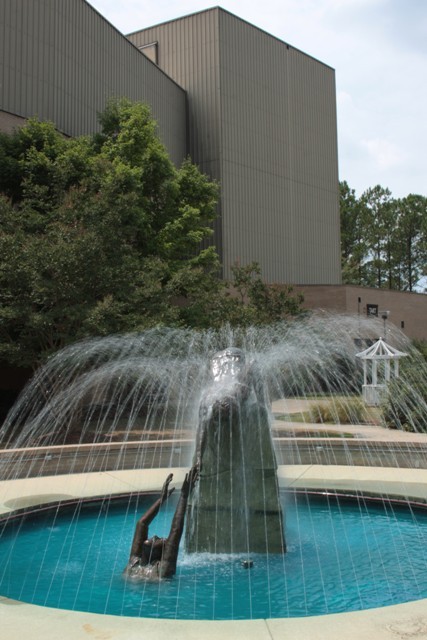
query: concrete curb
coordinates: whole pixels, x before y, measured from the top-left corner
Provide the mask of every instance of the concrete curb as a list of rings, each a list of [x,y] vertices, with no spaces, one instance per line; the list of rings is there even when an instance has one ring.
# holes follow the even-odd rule
[[[231,621],[202,621],[160,620],[144,618],[129,618],[52,609],[28,604],[0,597],[1,638],[5,640],[20,640],[24,637],[34,640],[87,640],[91,638],[102,640],[132,640],[143,637],[147,640],[217,640],[225,638],[235,640],[281,640],[290,638],[297,640],[358,640],[362,638],[381,640],[393,640],[410,637],[427,639],[427,599],[405,604],[356,612],[301,618]],[[48,504],[63,499],[84,498],[142,491],[154,491],[161,488],[165,475],[165,468],[140,471],[103,472],[27,479],[0,482],[0,514],[11,514],[17,509],[28,508],[37,504]],[[422,469],[410,469],[305,465],[295,465],[291,467],[279,467],[279,482],[282,487],[344,491],[358,491],[413,499],[427,503],[427,471]],[[186,469],[177,468],[171,470],[174,474],[174,483],[181,484]]]

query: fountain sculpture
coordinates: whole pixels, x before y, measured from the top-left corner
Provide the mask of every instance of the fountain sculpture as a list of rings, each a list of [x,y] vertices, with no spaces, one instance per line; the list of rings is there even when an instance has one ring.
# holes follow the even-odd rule
[[[211,362],[212,382],[203,395],[200,406],[200,415],[196,443],[195,462],[199,468],[199,482],[190,498],[187,515],[186,550],[192,552],[231,553],[241,552],[281,553],[285,551],[282,510],[280,503],[277,476],[277,465],[271,433],[270,407],[264,383],[255,363],[247,363],[242,349],[229,348],[214,355]]]
[[[28,386],[0,430],[0,471],[4,492],[1,540],[13,539],[0,573],[0,587],[19,600],[28,579],[29,601],[60,608],[67,588],[73,593],[70,607],[83,610],[101,587],[107,591],[93,611],[105,611],[112,591],[117,589],[115,614],[145,616],[148,601],[155,617],[178,617],[190,609],[180,598],[187,590],[196,616],[216,619],[219,596],[214,590],[217,582],[227,597],[219,617],[234,616],[239,600],[247,597],[249,602],[237,616],[267,618],[337,611],[363,609],[373,596],[389,595],[375,606],[399,602],[398,589],[385,572],[380,588],[358,575],[358,559],[347,561],[353,545],[346,531],[336,534],[330,508],[317,515],[307,501],[304,523],[313,524],[313,538],[307,537],[297,506],[278,491],[278,462],[281,487],[290,466],[295,482],[306,491],[307,467],[346,465],[397,466],[402,459],[412,473],[427,467],[425,444],[420,439],[414,447],[395,445],[388,459],[386,445],[338,436],[319,439],[310,419],[311,437],[304,439],[285,433],[290,426],[276,413],[272,430],[271,399],[301,397],[309,406],[312,397],[327,396],[331,406],[342,401],[350,406],[351,396],[360,392],[361,372],[356,365],[355,353],[381,333],[381,326],[370,319],[317,314],[288,324],[256,329],[199,332],[155,329],[138,335],[112,337],[78,343],[53,357]],[[137,520],[148,505],[140,494],[148,486],[140,478],[171,468],[177,477],[193,465],[200,475],[186,505],[186,527],[176,577],[150,591],[151,585],[127,586],[121,575]],[[14,554],[13,522],[17,521],[18,538],[28,533],[18,518],[41,504],[54,505],[45,545],[59,536],[59,553],[53,569],[48,565],[50,553],[47,546],[40,550],[40,564],[28,570],[26,555]],[[96,499],[100,509],[94,520],[102,532],[84,535],[89,546],[84,560],[78,545],[76,559],[69,556],[85,495]],[[131,493],[109,549],[109,562],[98,561],[97,541],[104,535],[103,517],[117,496]],[[405,599],[424,598],[423,557],[424,521],[414,522],[418,556]],[[373,527],[359,556],[365,561],[381,550],[383,543]],[[405,572],[412,559],[409,541],[404,532],[393,550],[405,551]],[[88,595],[78,592],[87,579],[81,577],[82,564],[90,566],[93,578]],[[62,505],[76,502],[70,524],[62,525]],[[163,596],[171,591],[176,603],[160,614],[156,607],[160,604]],[[387,337],[400,349],[408,350],[408,343],[398,331]],[[346,492],[359,495],[360,487],[349,470]],[[421,410],[421,431],[427,431],[424,400],[417,395],[417,408]],[[16,567],[24,559],[22,584],[12,588],[11,575],[21,575]],[[344,549],[331,580],[328,572],[340,544]],[[328,527],[322,540],[312,543],[319,522]],[[402,584],[398,558],[393,554],[389,566],[398,569],[397,585]],[[367,572],[371,578],[384,561],[378,560]],[[345,509],[339,504],[335,511],[341,526]],[[341,602],[335,604],[335,585],[343,590]],[[167,536],[170,520],[155,532]],[[324,541],[325,563],[320,562],[319,550]],[[201,583],[214,591],[200,596]],[[345,584],[353,584],[353,593],[347,599]],[[266,604],[259,604],[259,593],[266,594]],[[98,586],[98,570],[107,572]],[[151,482],[149,490],[155,491],[162,485]],[[425,376],[425,369],[417,368],[417,377]],[[421,497],[423,484],[414,482]],[[364,520],[361,537],[369,530]],[[391,508],[391,522],[398,521]],[[286,510],[286,542],[283,516]],[[313,590],[314,604],[307,602]],[[237,582],[243,572],[244,586]],[[311,577],[310,589],[303,582]],[[397,480],[392,491],[398,495]],[[174,511],[173,496],[169,511]]]

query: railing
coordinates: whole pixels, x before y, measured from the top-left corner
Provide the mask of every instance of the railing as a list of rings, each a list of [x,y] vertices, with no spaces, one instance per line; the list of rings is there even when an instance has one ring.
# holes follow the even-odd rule
[[[190,466],[195,442],[191,439],[136,441],[121,443],[71,445],[17,449],[0,449],[0,480],[74,473],[82,473],[142,468],[152,468]],[[362,441],[343,438],[274,438],[278,464],[290,465],[307,464],[336,465],[350,465],[413,468],[427,469],[427,443]]]

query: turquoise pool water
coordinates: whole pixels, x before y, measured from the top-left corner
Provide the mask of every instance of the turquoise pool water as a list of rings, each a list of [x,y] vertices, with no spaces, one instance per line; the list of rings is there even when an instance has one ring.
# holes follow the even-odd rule
[[[253,567],[247,570],[242,565],[243,556],[188,555],[180,553],[178,572],[173,579],[160,583],[129,584],[120,575],[126,562],[136,520],[153,499],[145,497],[129,504],[103,503],[101,507],[87,507],[34,516],[4,526],[0,538],[0,595],[40,605],[117,615],[193,619],[242,619],[317,615],[390,605],[427,597],[427,512],[354,502],[338,502],[334,500],[298,498],[287,493],[284,497],[288,551],[285,557],[252,555]],[[152,524],[150,534],[166,535],[175,504],[171,501]]]

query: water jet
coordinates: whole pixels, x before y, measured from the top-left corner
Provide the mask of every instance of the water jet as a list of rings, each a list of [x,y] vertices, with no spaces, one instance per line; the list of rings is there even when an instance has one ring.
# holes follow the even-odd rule
[[[293,326],[256,331],[195,334],[188,332],[154,332],[143,335],[89,342],[75,346],[47,367],[33,382],[11,414],[2,431],[3,442],[7,445],[4,460],[14,456],[15,464],[6,464],[1,488],[9,493],[9,507],[3,505],[3,511],[17,516],[14,504],[25,510],[26,502],[43,503],[43,490],[36,489],[37,481],[46,481],[45,500],[49,502],[49,493],[58,496],[70,495],[73,475],[61,481],[61,471],[80,471],[83,490],[76,490],[76,497],[82,498],[85,493],[102,499],[103,504],[108,504],[109,496],[114,493],[112,476],[119,480],[121,494],[131,495],[147,489],[146,482],[138,484],[138,474],[157,473],[156,467],[169,467],[172,462],[179,467],[188,467],[197,447],[198,408],[209,385],[209,358],[226,344],[236,344],[257,363],[269,397],[310,396],[321,393],[330,397],[353,393],[360,381],[360,374],[354,365],[356,321],[339,317],[331,328],[331,319],[316,318],[316,322],[308,320]],[[320,455],[314,443],[310,455],[314,456],[309,466],[281,466],[284,443],[275,438],[275,448],[279,453],[279,483],[283,487],[285,473],[294,474],[289,483],[296,487],[321,490],[342,489],[343,483],[359,500],[362,493],[399,496],[404,502],[409,496],[421,504],[427,500],[425,472],[421,469],[396,470],[399,475],[390,480],[390,469],[376,470],[374,479],[366,480],[366,470],[349,466],[348,480],[334,476],[339,467],[331,459],[318,477],[310,477],[313,461]],[[359,441],[359,453],[368,465],[376,448]],[[350,466],[352,462],[351,448],[341,441],[340,446]],[[417,479],[410,483],[413,495],[401,481],[415,472]],[[14,467],[29,478],[15,479],[10,470]],[[48,467],[52,470],[52,459],[56,469],[57,477],[44,476]],[[365,334],[374,337],[376,330],[370,322]],[[256,561],[247,576],[253,576],[259,565]],[[80,456],[83,447],[88,453],[83,462]],[[421,447],[421,467],[427,458]],[[37,469],[38,478],[31,479],[32,490],[28,482]],[[52,458],[56,449],[62,453],[58,459]],[[153,349],[160,346],[160,355],[155,357]],[[396,333],[398,348],[403,339]],[[270,634],[275,625],[268,623]],[[79,500],[77,513],[83,509]],[[287,533],[288,546],[292,544]]]

